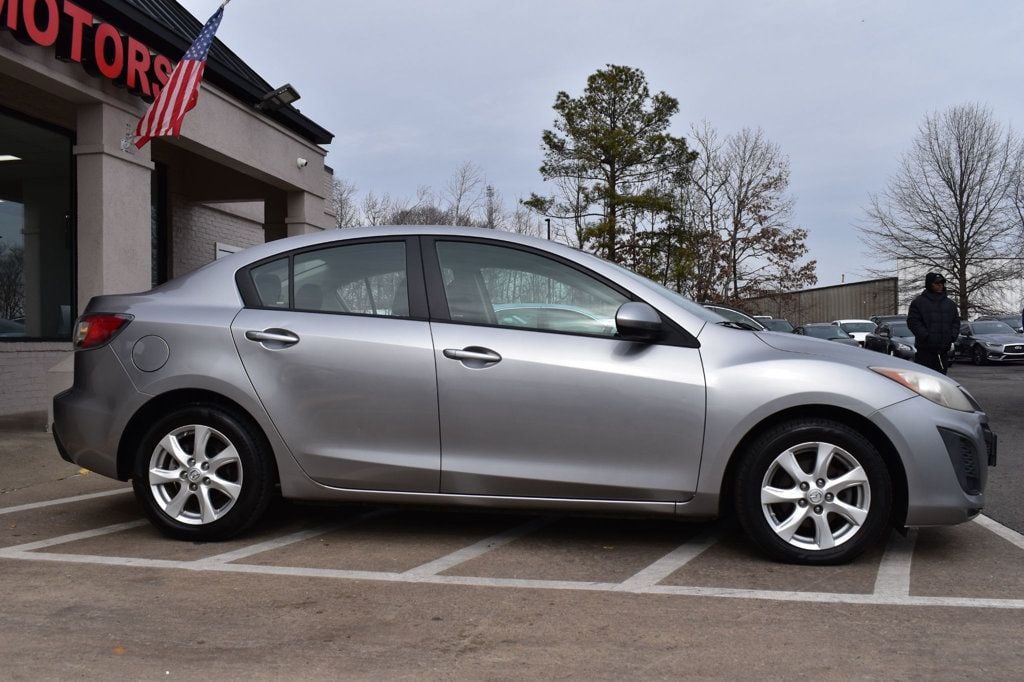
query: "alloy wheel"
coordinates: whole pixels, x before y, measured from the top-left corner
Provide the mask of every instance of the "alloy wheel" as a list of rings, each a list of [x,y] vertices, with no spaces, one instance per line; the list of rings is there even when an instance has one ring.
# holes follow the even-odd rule
[[[180,523],[191,525],[207,525],[225,516],[236,503],[242,490],[243,474],[241,459],[235,447],[223,433],[208,426],[193,424],[174,429],[160,440],[151,455],[148,467],[149,489],[156,504],[168,517]]]
[[[871,489],[866,472],[852,454],[839,446],[825,442],[807,442],[789,448],[777,456],[769,466],[762,481],[760,496],[762,510],[771,530],[781,539],[793,547],[808,550],[828,550],[843,544],[857,535],[868,517],[871,504]]]

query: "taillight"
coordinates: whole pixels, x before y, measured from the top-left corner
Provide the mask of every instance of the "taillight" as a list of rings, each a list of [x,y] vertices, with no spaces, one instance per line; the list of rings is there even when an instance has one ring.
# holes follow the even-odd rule
[[[74,342],[75,349],[89,349],[105,344],[113,338],[133,319],[131,315],[98,313],[85,315],[78,320]]]

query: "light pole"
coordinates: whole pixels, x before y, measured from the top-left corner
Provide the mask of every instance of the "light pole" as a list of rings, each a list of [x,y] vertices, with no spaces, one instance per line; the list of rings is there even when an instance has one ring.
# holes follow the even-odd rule
[[[547,230],[547,240],[551,241],[551,221],[550,217],[545,219]]]

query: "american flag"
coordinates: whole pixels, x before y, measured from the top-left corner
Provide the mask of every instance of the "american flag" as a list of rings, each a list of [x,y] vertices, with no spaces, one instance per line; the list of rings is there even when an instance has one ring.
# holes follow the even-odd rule
[[[140,150],[152,137],[180,134],[180,128],[185,116],[196,104],[208,53],[223,15],[225,2],[207,22],[198,36],[176,67],[167,82],[138,123],[135,132],[137,139],[135,143]]]

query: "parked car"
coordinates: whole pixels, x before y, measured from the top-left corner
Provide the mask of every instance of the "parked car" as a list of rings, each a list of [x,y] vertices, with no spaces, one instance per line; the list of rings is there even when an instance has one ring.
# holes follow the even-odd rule
[[[856,346],[860,345],[853,337],[841,328],[831,324],[825,323],[809,323],[798,327],[792,332],[796,334],[808,336],[819,339],[838,342],[847,345]]]
[[[725,319],[739,325],[745,329],[755,331],[766,331],[767,329],[762,323],[741,311],[728,307],[715,304],[704,304],[705,308],[716,313]]]
[[[961,324],[960,334],[955,344],[957,357],[970,359],[975,365],[983,365],[992,362],[1000,362],[1024,360],[1024,335],[1018,334],[1008,325],[999,321],[976,321]]]
[[[758,321],[770,331],[789,333],[793,332],[794,328],[792,324],[787,319],[781,318],[772,318]]]
[[[899,320],[880,323],[874,332],[865,335],[864,348],[884,353],[912,361],[916,355],[915,338],[904,320]]]
[[[10,320],[0,319],[0,337],[22,337],[26,335],[25,326],[23,322],[19,322],[15,320]]]
[[[866,335],[872,332],[876,329],[877,325],[870,320],[856,319],[844,319],[842,320],[836,320],[831,323],[841,328],[855,339],[859,345],[863,346]]]
[[[876,315],[869,318],[871,322],[873,322],[877,325],[879,325],[890,322],[905,322],[907,319],[907,315]]]
[[[252,246],[144,293],[93,297],[75,326],[74,387],[54,397],[53,437],[63,458],[102,475],[132,482],[136,497],[150,520],[169,536],[197,541],[231,538],[258,520],[277,491],[287,498],[389,504],[408,503],[713,518],[729,503],[754,544],[778,560],[822,565],[847,561],[886,538],[891,526],[956,524],[979,514],[996,444],[979,404],[955,380],[905,362],[798,335],[749,331],[649,279],[564,245],[507,233],[471,228],[401,226],[321,232]],[[539,302],[580,307],[615,320],[615,330],[596,332],[502,324],[495,305]]]
[[[975,321],[999,321],[1006,324],[1017,333],[1024,333],[1024,325],[1022,325],[1022,316],[1015,314],[1009,314],[1007,315],[977,317]]]

